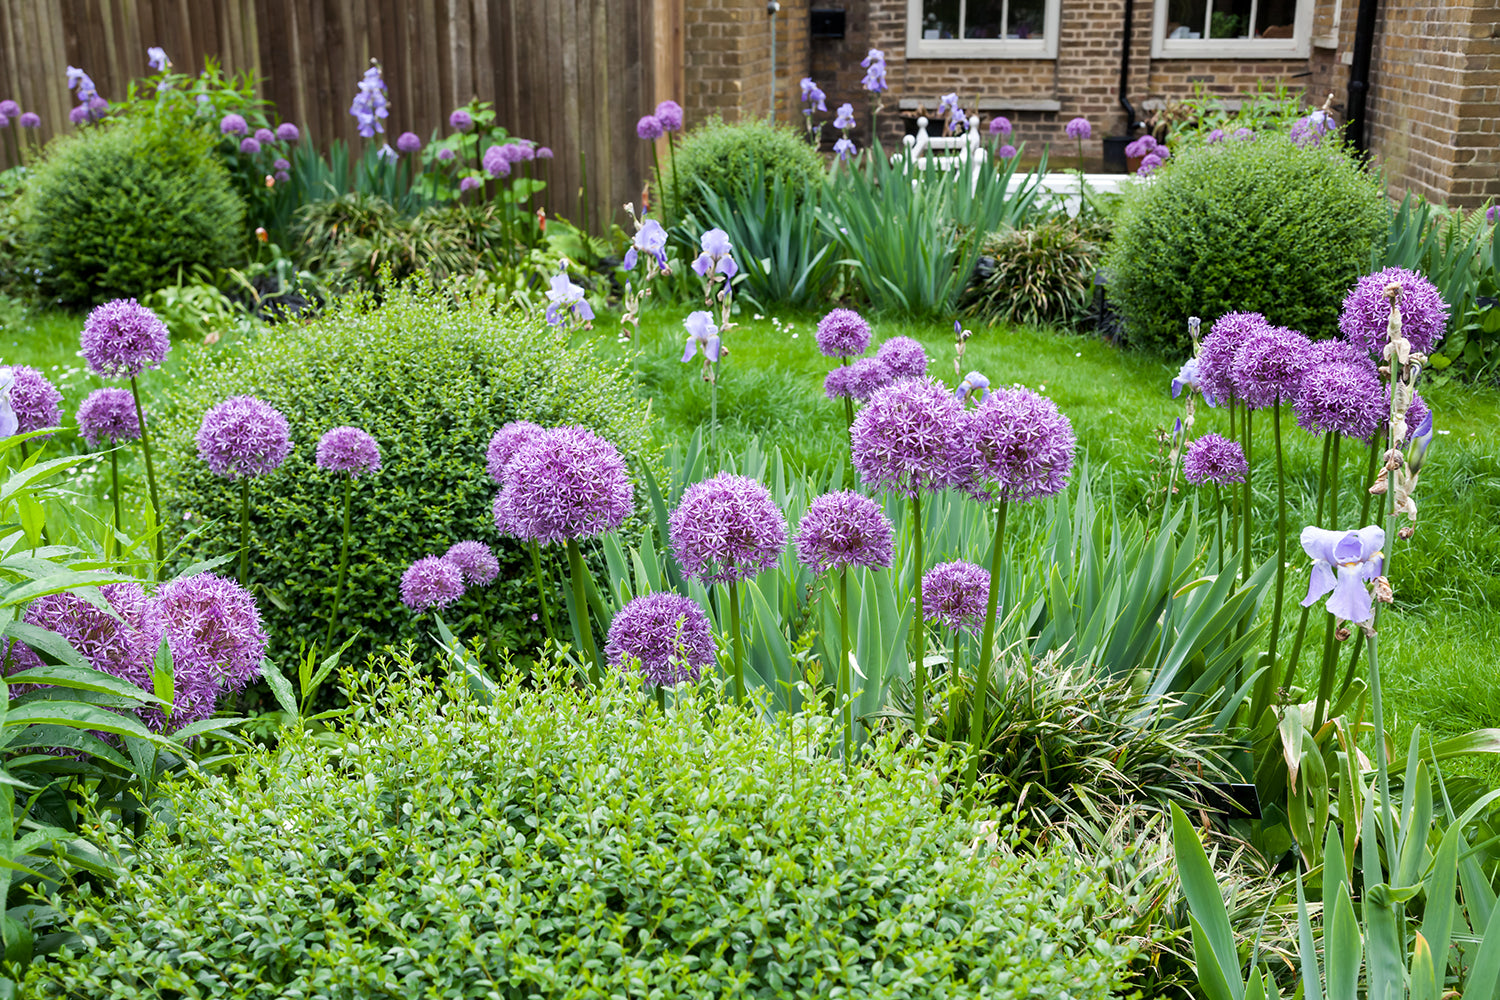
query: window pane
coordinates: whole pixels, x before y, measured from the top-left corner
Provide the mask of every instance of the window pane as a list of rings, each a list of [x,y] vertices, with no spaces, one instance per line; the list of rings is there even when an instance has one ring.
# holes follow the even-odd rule
[[[1166,37],[1173,39],[1200,39],[1204,28],[1209,0],[1169,0],[1167,7]]]
[[[1003,22],[1003,0],[968,0],[965,20],[964,37],[974,39],[999,39],[1004,37]]]
[[[1046,0],[1010,0],[1008,13],[1009,21],[1007,28],[1007,37],[1023,39],[1043,39],[1045,35],[1046,17]]]
[[[1259,0],[1256,16],[1256,37],[1291,39],[1294,34],[1296,7],[1295,0]]]
[[[959,0],[923,0],[922,39],[952,39],[960,37],[959,30]]]
[[[1216,39],[1249,38],[1249,23],[1251,11],[1251,0],[1214,0],[1213,11],[1210,21],[1210,37]]]

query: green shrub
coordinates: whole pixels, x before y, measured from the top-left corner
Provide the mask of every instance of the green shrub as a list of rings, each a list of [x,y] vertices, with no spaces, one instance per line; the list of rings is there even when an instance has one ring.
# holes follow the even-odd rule
[[[1261,311],[1273,322],[1316,336],[1333,330],[1345,293],[1369,264],[1372,251],[1386,234],[1388,209],[1379,179],[1334,146],[1300,148],[1284,137],[1264,135],[1251,142],[1233,141],[1182,153],[1128,198],[1118,219],[1107,263],[1110,273],[1109,296],[1123,318],[1130,344],[1179,355],[1191,349],[1186,320],[1194,314],[1209,322],[1228,311]]]
[[[702,216],[704,201],[699,182],[726,197],[732,197],[743,185],[745,177],[762,177],[769,195],[772,178],[778,177],[794,191],[820,183],[825,173],[822,155],[793,128],[755,119],[731,124],[714,117],[686,134],[677,146],[674,160],[663,160],[656,190],[661,200],[671,208],[667,216],[675,222],[689,212]]]
[[[201,265],[212,270],[231,264],[241,248],[244,204],[232,190],[226,171],[211,155],[211,140],[205,133],[145,119],[90,128],[54,141],[28,183],[22,206],[22,239],[42,294],[78,306],[124,296],[139,296],[176,281],[179,273]]]
[[[984,275],[968,293],[970,311],[993,322],[1040,324],[1055,322],[1069,323],[1086,310],[1094,291],[1095,278],[1103,252],[1103,231],[1084,227],[1066,217],[1048,219],[1029,227],[992,233],[982,241],[979,271]],[[990,266],[985,274],[986,257]]]
[[[485,707],[455,686],[443,693],[411,678],[350,700],[360,707],[335,745],[305,730],[288,731],[276,752],[258,754],[236,775],[210,774],[162,786],[173,827],[155,826],[131,852],[137,864],[108,898],[56,899],[78,935],[70,958],[33,967],[26,995],[138,997],[764,997],[1111,997],[1136,946],[1116,942],[1097,916],[1112,890],[1068,850],[1019,857],[993,835],[997,814],[947,810],[922,753],[879,744],[848,774],[818,738],[810,758],[750,710],[686,695],[664,713],[636,688],[578,689],[550,669],[537,692],[512,677]],[[823,733],[832,719],[802,718]]]
[[[283,411],[290,424],[294,449],[283,468],[252,483],[252,580],[269,598],[261,603],[272,638],[272,658],[284,663],[302,640],[320,640],[331,607],[341,540],[343,483],[313,465],[316,440],[332,427],[352,424],[371,432],[383,450],[383,470],[355,483],[350,566],[338,635],[361,633],[356,654],[426,633],[430,626],[399,603],[399,576],[416,557],[443,553],[453,542],[473,538],[494,544],[503,567],[498,583],[444,613],[450,624],[481,613],[498,642],[517,648],[541,636],[531,617],[536,596],[525,549],[496,535],[490,508],[497,488],[486,475],[485,452],[491,433],[505,422],[525,418],[546,426],[575,423],[595,429],[630,455],[639,455],[648,436],[649,418],[631,390],[624,362],[602,363],[588,342],[571,347],[568,335],[522,313],[497,316],[466,300],[455,304],[442,291],[396,287],[378,309],[359,298],[344,298],[308,325],[281,324],[220,354],[221,364],[205,353],[190,361],[159,433],[166,524],[202,527],[183,559],[238,553],[239,484],[213,476],[197,455],[194,437],[205,410],[229,396],[251,392]]]

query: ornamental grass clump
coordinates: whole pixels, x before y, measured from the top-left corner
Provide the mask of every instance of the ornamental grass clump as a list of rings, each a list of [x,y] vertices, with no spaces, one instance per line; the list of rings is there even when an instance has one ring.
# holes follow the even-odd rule
[[[199,456],[216,476],[240,480],[241,515],[239,579],[243,587],[248,580],[250,502],[249,497],[250,478],[271,473],[279,469],[291,450],[288,421],[277,409],[249,394],[230,398],[206,411],[195,440]]]
[[[354,479],[361,475],[371,475],[381,470],[381,456],[379,446],[373,437],[363,430],[352,426],[340,426],[325,432],[316,444],[315,463],[319,469],[345,477],[343,496],[343,525],[338,574],[324,650],[331,651],[347,574],[352,518],[352,495]]]
[[[647,685],[655,690],[660,704],[664,704],[664,688],[698,680],[703,669],[716,661],[716,645],[707,614],[694,600],[676,593],[658,592],[634,598],[616,613],[608,630],[605,654],[610,665],[621,672],[639,672]]]
[[[669,539],[673,555],[686,576],[707,585],[722,584],[728,593],[733,663],[732,679],[736,701],[743,701],[746,694],[744,675],[744,646],[740,608],[740,583],[776,565],[787,543],[787,522],[764,485],[748,477],[722,472],[712,478],[689,486],[669,518]]]

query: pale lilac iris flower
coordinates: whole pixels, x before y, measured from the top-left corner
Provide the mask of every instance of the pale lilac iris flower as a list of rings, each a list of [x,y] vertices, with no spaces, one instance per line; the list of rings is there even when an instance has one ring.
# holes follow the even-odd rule
[[[713,323],[710,313],[703,310],[698,310],[691,313],[683,322],[688,334],[682,362],[686,363],[692,360],[701,347],[705,360],[715,364],[721,357],[721,340],[718,326]]]
[[[955,396],[961,399],[965,399],[972,393],[976,395],[976,402],[984,402],[990,394],[990,383],[987,377],[976,371],[971,371],[963,379],[955,390]]]
[[[566,272],[562,271],[555,275],[550,282],[551,288],[545,293],[549,303],[545,316],[548,323],[556,327],[564,322],[563,310],[570,308],[574,315],[586,322],[591,322],[595,316],[585,297],[584,289],[570,280]]]
[[[1171,394],[1174,399],[1178,398],[1184,389],[1193,389],[1198,391],[1209,406],[1213,407],[1217,406],[1215,398],[1200,380],[1198,370],[1198,360],[1195,356],[1183,364],[1178,375],[1171,381]]]
[[[733,247],[726,232],[721,229],[715,228],[703,233],[700,242],[701,252],[691,265],[693,270],[702,277],[706,277],[711,273],[717,273],[731,279],[738,271],[737,265],[732,257]]]
[[[13,407],[11,395],[15,380],[13,370],[8,367],[0,367],[0,438],[5,438],[16,434],[19,428],[19,419]]]
[[[868,91],[878,93],[888,89],[886,70],[885,56],[882,50],[872,48],[860,65],[866,68],[866,72],[861,82],[862,87]]]
[[[153,46],[148,48],[148,63],[151,67],[159,72],[165,72],[170,65],[170,61],[162,47]]]
[[[827,112],[826,95],[810,77],[801,78],[801,94],[802,102],[810,104],[809,108],[804,110],[804,114],[811,114],[813,110]]]
[[[834,127],[840,129],[850,129],[856,126],[852,104],[850,103],[844,103],[839,106],[836,113],[836,117],[833,123]]]
[[[846,137],[842,137],[833,143],[833,150],[838,157],[840,161],[846,161],[858,151],[853,141]]]
[[[664,272],[667,268],[667,259],[664,250],[668,237],[666,231],[657,220],[647,219],[635,235],[624,257],[622,265],[626,270],[633,270],[641,253],[647,254],[655,258],[659,266]]]
[[[1304,550],[1313,561],[1309,591],[1301,606],[1308,607],[1325,595],[1330,595],[1325,605],[1327,611],[1342,620],[1360,623],[1372,620],[1373,604],[1367,583],[1383,572],[1385,533],[1381,527],[1372,525],[1357,530],[1339,531],[1309,526],[1303,529],[1301,540]]]

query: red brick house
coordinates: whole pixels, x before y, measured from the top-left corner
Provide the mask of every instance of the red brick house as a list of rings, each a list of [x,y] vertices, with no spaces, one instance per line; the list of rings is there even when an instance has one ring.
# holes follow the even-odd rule
[[[1059,140],[1066,121],[1082,115],[1094,125],[1086,155],[1099,156],[1104,135],[1120,135],[1167,99],[1191,97],[1197,87],[1231,101],[1259,85],[1287,84],[1320,105],[1331,91],[1340,120],[1347,116],[1361,0],[783,0],[773,17],[765,0],[681,0],[683,96],[690,124],[716,111],[728,119],[768,114],[774,98],[779,121],[801,121],[798,80],[811,75],[827,93],[830,108],[849,100],[862,123],[868,121],[869,95],[860,88],[860,61],[871,47],[885,52],[890,90],[884,95],[883,140],[889,142],[903,129],[897,111],[934,107],[940,94],[956,91],[969,113],[1007,116],[1027,143]],[[1470,207],[1500,197],[1500,3],[1488,0],[1363,0],[1375,8],[1364,138],[1395,192],[1410,189],[1438,201]]]

